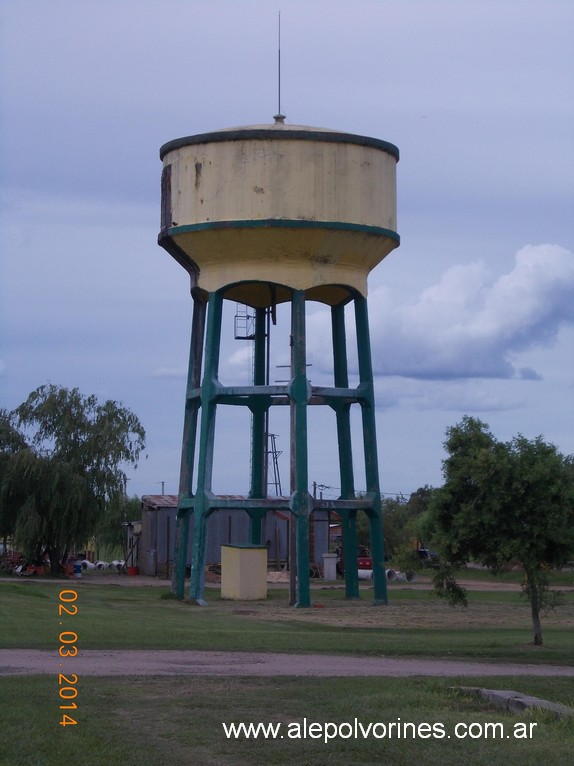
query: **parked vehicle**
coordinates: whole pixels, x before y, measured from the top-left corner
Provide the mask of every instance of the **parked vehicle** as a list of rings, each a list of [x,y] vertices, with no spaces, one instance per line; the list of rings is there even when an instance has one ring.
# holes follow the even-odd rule
[[[427,567],[435,568],[439,566],[439,558],[437,553],[426,548],[418,548],[417,553],[424,566]]]
[[[373,565],[371,552],[368,547],[360,545],[357,551],[357,562],[359,571],[366,570],[371,570],[372,572]],[[342,546],[336,549],[336,552],[338,556],[337,563],[337,572],[340,576],[344,576],[344,559]]]

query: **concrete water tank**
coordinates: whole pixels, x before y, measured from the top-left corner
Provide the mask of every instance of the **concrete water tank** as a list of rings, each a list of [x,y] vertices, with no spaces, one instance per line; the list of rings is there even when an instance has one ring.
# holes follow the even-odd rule
[[[163,162],[161,243],[192,275],[193,284],[208,293],[228,286],[225,297],[256,307],[271,304],[269,289],[244,282],[276,283],[275,302],[289,300],[290,293],[280,286],[304,290],[307,298],[334,305],[347,298],[349,286],[366,296],[368,272],[399,244],[396,216],[396,166],[399,151],[393,144],[378,139],[324,129],[281,124],[228,129],[172,140],[159,150]]]

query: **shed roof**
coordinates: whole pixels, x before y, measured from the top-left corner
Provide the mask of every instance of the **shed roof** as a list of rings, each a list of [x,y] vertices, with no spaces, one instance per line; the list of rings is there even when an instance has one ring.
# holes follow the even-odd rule
[[[170,508],[177,507],[178,503],[178,495],[163,495],[146,495],[142,496],[142,504],[151,509],[156,509],[169,507]]]

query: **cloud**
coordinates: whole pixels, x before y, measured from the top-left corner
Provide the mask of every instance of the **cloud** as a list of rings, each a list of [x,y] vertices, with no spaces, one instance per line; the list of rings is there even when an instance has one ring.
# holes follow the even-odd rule
[[[519,409],[525,406],[525,399],[517,394],[516,389],[500,388],[482,380],[471,380],[427,381],[390,376],[379,382],[377,388],[377,400],[384,409],[404,406],[419,411],[474,412],[503,412]],[[499,385],[506,386],[505,382]]]
[[[515,359],[521,352],[552,345],[562,325],[574,324],[574,254],[559,245],[527,245],[516,253],[512,270],[495,278],[483,261],[450,267],[438,283],[425,289],[410,303],[399,303],[387,287],[377,288],[369,296],[370,323],[374,374],[381,376],[398,376],[417,379],[467,379],[478,378],[534,380],[540,378],[540,371],[527,367],[516,366]],[[329,350],[314,342],[312,349],[314,364],[326,370],[331,363]],[[317,338],[328,333],[328,316],[320,312],[309,319]]]
[[[400,376],[404,378],[445,380],[478,378],[540,380],[541,372],[529,366],[520,366],[516,360],[523,351],[552,346],[561,327],[574,324],[574,254],[559,245],[526,245],[516,253],[512,271],[495,277],[483,261],[454,266],[445,271],[439,282],[425,289],[412,302],[400,302],[387,287],[378,287],[368,295],[374,376]],[[317,373],[331,370],[331,347],[323,341],[330,333],[328,312],[318,311],[309,318],[309,351]],[[350,353],[349,366],[356,368],[356,355]],[[349,341],[354,329],[349,327]]]
[[[240,348],[232,353],[227,361],[230,367],[239,368],[252,367],[253,361],[253,353],[252,344],[244,345]]]

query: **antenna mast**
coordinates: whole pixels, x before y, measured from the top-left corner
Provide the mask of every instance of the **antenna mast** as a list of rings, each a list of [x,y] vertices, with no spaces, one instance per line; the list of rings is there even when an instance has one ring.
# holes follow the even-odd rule
[[[281,10],[278,13],[278,113],[274,116],[275,124],[284,124],[285,118],[281,111]]]

